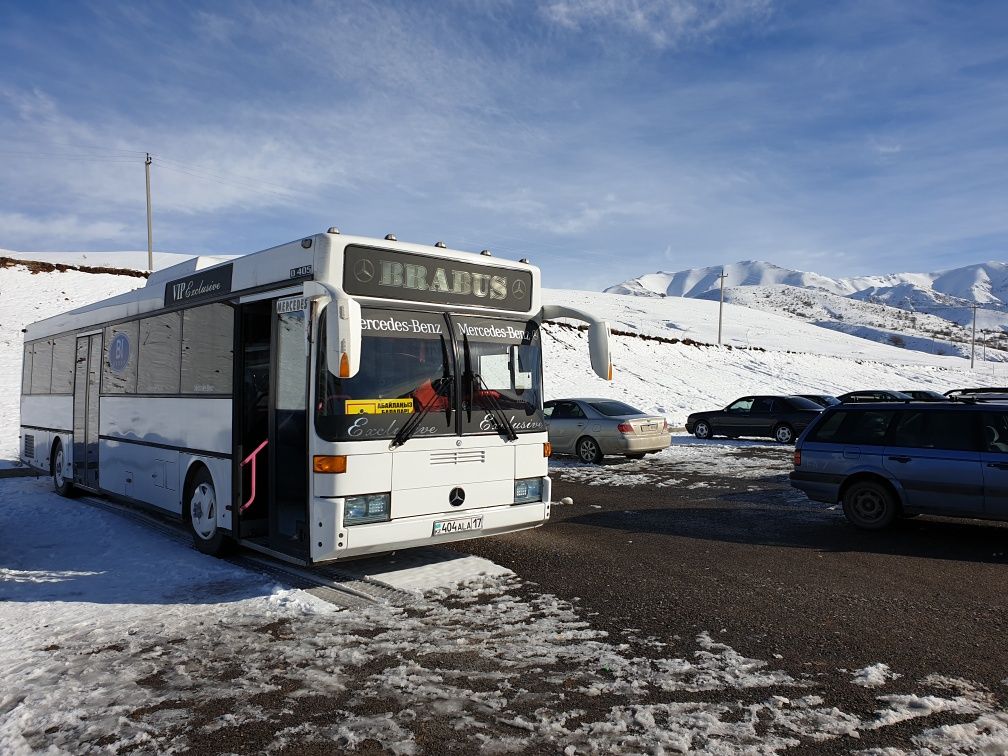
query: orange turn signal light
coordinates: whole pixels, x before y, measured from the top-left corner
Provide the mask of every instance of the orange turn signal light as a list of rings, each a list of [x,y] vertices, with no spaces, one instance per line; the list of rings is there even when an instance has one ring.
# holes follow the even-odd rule
[[[552,445],[549,441],[543,443],[543,454],[545,458],[549,458],[552,453]]]
[[[313,469],[315,473],[327,473],[332,474],[345,473],[347,469],[347,457],[343,455],[334,456],[316,455],[313,459]]]
[[[339,378],[350,378],[350,372],[349,359],[347,353],[342,353],[340,360],[339,371]]]

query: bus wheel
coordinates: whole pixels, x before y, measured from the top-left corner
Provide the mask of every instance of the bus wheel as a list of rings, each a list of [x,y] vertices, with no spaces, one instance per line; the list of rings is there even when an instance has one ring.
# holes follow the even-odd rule
[[[215,489],[209,471],[201,465],[198,470],[192,475],[185,490],[183,504],[183,518],[193,538],[195,548],[205,554],[216,556],[223,554],[229,545],[228,536],[217,525],[217,510],[218,504]]]
[[[578,440],[576,447],[577,456],[582,462],[599,464],[602,461],[603,455],[597,441],[593,438],[589,436],[584,436]]]
[[[65,454],[63,449],[61,440],[57,438],[52,449],[51,460],[51,472],[54,488],[60,495],[67,497],[73,496],[76,490],[72,482],[68,480],[64,477],[65,460]]]

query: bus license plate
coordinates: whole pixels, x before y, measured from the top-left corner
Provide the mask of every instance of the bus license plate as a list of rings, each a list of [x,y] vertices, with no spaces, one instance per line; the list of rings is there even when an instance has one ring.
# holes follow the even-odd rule
[[[445,535],[472,531],[481,530],[483,522],[483,515],[470,518],[440,521],[434,521],[432,536]]]

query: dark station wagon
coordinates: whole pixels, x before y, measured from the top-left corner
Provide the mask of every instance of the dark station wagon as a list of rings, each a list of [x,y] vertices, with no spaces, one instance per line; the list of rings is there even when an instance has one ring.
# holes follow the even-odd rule
[[[986,519],[1008,519],[1008,407],[947,402],[913,402],[897,404],[845,404],[826,410],[797,441],[791,483],[814,500],[842,504],[845,516],[854,526],[871,531],[886,528],[902,515],[924,513]]]

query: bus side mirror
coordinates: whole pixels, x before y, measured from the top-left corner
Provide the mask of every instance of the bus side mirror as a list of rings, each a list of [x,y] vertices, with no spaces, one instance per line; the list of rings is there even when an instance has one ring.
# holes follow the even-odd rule
[[[359,372],[361,355],[362,325],[361,308],[357,300],[347,299],[333,299],[327,307],[326,336],[326,358],[329,371],[340,378],[352,378]]]
[[[597,321],[589,324],[588,335],[590,359],[593,371],[600,377],[608,381],[612,381],[612,366],[609,341],[610,333],[608,322],[604,321]]]

